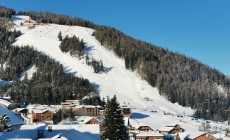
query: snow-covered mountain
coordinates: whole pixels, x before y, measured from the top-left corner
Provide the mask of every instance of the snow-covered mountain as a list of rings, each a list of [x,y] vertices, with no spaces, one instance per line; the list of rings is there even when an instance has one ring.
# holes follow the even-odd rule
[[[52,24],[35,25],[34,27],[21,26],[22,23],[31,19],[27,16],[14,16],[13,20],[15,24],[15,29],[20,31],[24,34],[17,38],[13,46],[22,46],[29,45],[35,49],[49,56],[62,64],[67,73],[71,73],[78,77],[82,77],[89,80],[99,92],[101,97],[107,98],[116,95],[120,104],[127,104],[132,107],[132,116],[131,123],[136,125],[147,124],[152,128],[156,130],[169,124],[180,124],[188,132],[198,131],[199,127],[206,120],[195,120],[188,116],[193,114],[195,110],[189,108],[183,107],[176,103],[174,104],[170,102],[159,94],[158,89],[151,86],[136,73],[126,69],[124,60],[119,58],[113,53],[109,51],[96,40],[94,36],[92,36],[94,30],[88,28],[76,26],[71,26]],[[94,73],[93,69],[85,63],[84,57],[80,59],[72,56],[68,53],[64,53],[59,49],[60,42],[57,36],[60,31],[62,32],[62,36],[75,36],[84,41],[86,46],[85,52],[89,53],[89,57],[92,57],[97,60],[102,60],[106,71],[102,73]],[[209,123],[212,127],[224,129],[228,128],[228,125],[219,124],[215,122]],[[31,68],[27,70],[27,75],[30,79],[32,75],[37,69],[32,65]],[[20,78],[23,79],[24,75]],[[164,113],[168,114],[170,115],[165,115]]]
[[[98,88],[101,96],[107,98],[116,95],[118,99],[121,104],[128,104],[134,108],[163,111],[178,114],[184,114],[192,115],[194,111],[192,109],[183,107],[177,104],[173,104],[165,99],[165,98],[159,95],[158,89],[152,87],[145,81],[140,78],[137,73],[129,71],[125,67],[124,61],[116,56],[111,52],[105,49],[92,35],[94,30],[88,28],[76,26],[69,26],[53,24],[37,25],[33,28],[24,27],[19,24],[30,18],[27,16],[14,16],[14,22],[16,25],[16,30],[20,30],[24,33],[17,40],[13,45],[18,46],[28,45],[32,46],[37,50],[43,52],[49,56],[57,61],[65,67],[66,72],[74,73],[76,76],[85,78],[95,85],[95,88]],[[86,51],[88,52],[89,56],[94,58],[97,60],[102,60],[106,72],[98,74],[94,73],[92,68],[85,64],[85,60],[83,59],[79,60],[78,58],[74,57],[67,53],[63,53],[59,48],[60,42],[57,37],[57,34],[61,31],[63,36],[67,35],[72,36],[74,35],[80,39],[84,39],[83,40],[86,44]]]

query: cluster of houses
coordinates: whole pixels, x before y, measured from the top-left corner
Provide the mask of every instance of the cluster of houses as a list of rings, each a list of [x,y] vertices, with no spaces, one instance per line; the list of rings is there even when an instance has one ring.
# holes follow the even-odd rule
[[[48,125],[37,128],[38,132],[36,133],[36,137],[41,139],[42,138],[46,138],[53,133],[55,134],[60,131],[68,131],[65,129],[71,128],[75,131],[71,131],[71,133],[80,132],[78,125],[83,127],[81,128],[93,128],[93,130],[98,136],[94,135],[100,139],[100,134],[102,134],[104,117],[104,111],[101,106],[85,105],[80,105],[79,100],[67,100],[66,102],[62,102],[61,105],[43,105],[35,104],[27,106],[27,108],[17,108],[13,110],[14,114],[19,115],[24,119],[24,126],[23,123],[18,123],[19,126],[14,126],[14,129],[22,128],[27,130],[31,125],[32,128],[35,122],[41,122]],[[147,124],[141,123],[132,118],[131,109],[128,105],[125,104],[120,106],[120,110],[124,117],[124,121],[128,131],[130,139],[137,140],[162,140],[166,139],[185,140],[218,140],[215,136],[205,132],[201,132],[197,130],[198,132],[189,133],[183,128],[178,124],[169,124],[157,129],[153,128]],[[66,117],[71,118],[67,121],[63,122]],[[225,137],[230,139],[229,135]]]

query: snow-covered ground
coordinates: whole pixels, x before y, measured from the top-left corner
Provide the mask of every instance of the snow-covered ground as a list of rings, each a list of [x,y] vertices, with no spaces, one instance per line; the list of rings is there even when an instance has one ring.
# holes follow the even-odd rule
[[[190,132],[197,131],[201,122],[195,121],[189,116],[195,112],[190,108],[182,107],[176,103],[174,104],[170,102],[160,95],[157,88],[152,87],[145,81],[141,79],[137,73],[125,69],[124,60],[120,59],[113,53],[105,49],[95,38],[92,34],[94,30],[87,28],[76,26],[68,26],[53,24],[49,24],[41,26],[37,26],[31,29],[20,26],[20,23],[29,18],[26,16],[15,16],[14,21],[17,25],[15,28],[22,31],[23,35],[19,37],[13,45],[18,46],[28,45],[32,46],[37,50],[43,52],[63,65],[66,71],[74,74],[79,77],[83,77],[89,80],[99,90],[101,97],[111,97],[115,94],[121,104],[129,104],[132,108],[132,121],[137,124],[144,123],[149,125],[154,131],[168,124],[176,123],[180,125]],[[72,36],[74,35],[84,40],[88,54],[97,60],[102,60],[106,70],[106,72],[98,74],[94,73],[92,68],[85,64],[85,60],[73,57],[66,53],[61,52],[59,46],[60,42],[57,36],[61,30],[63,36],[67,35]],[[224,128],[230,126],[214,123],[213,124]],[[170,115],[164,115],[164,112],[172,114]],[[34,72],[35,68],[33,66],[31,72]],[[185,117],[177,117],[177,115],[183,116]],[[26,74],[29,75],[30,71]],[[147,96],[148,100],[145,100]]]
[[[34,74],[37,70],[36,66],[34,64],[33,66],[29,68],[26,72],[21,75],[20,79],[23,80],[25,77],[26,75],[28,79],[31,79],[33,75],[33,72]]]
[[[43,134],[45,138],[41,138],[38,140],[69,140],[73,139],[82,140],[100,140],[100,133],[99,126],[97,125],[50,125],[38,124],[36,125],[23,125],[20,130],[16,130],[9,132],[1,133],[0,131],[0,139],[3,140],[37,140],[38,132],[36,131],[41,130],[43,130],[44,134]],[[52,131],[50,132],[48,131],[48,127],[52,127]]]

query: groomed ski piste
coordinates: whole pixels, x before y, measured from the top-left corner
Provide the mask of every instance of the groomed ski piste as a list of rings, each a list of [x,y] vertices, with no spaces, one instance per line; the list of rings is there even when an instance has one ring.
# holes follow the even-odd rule
[[[170,102],[165,98],[160,95],[157,88],[152,87],[135,72],[125,69],[125,65],[124,60],[118,57],[112,52],[108,50],[97,41],[93,35],[94,30],[85,27],[51,24],[37,25],[33,28],[21,26],[20,23],[30,18],[27,16],[14,16],[13,19],[15,24],[15,29],[22,31],[23,35],[17,38],[13,46],[23,46],[28,45],[39,51],[44,53],[57,61],[64,66],[65,71],[73,74],[78,77],[82,77],[88,79],[98,90],[101,97],[107,98],[107,97],[111,98],[116,94],[119,103],[129,105],[132,109],[132,122],[138,124],[142,123],[147,124],[155,130],[169,124],[179,124],[188,132],[198,131],[200,125],[203,120],[192,120],[192,116],[195,111],[193,109],[181,106],[176,103],[174,104]],[[98,74],[94,73],[93,69],[85,63],[85,58],[79,59],[72,56],[68,53],[64,53],[59,49],[60,42],[57,36],[60,31],[62,32],[62,36],[65,37],[66,35],[70,36],[74,35],[86,43],[86,47],[85,51],[92,57],[97,60],[102,60],[102,61],[106,71]],[[227,128],[229,126],[215,122],[210,123],[218,127]],[[33,70],[28,70],[32,73],[37,68],[33,67]],[[164,115],[165,112],[171,115]]]

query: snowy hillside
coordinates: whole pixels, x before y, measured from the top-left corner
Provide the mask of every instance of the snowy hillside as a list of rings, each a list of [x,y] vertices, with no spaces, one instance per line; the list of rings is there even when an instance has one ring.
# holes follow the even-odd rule
[[[187,116],[194,114],[194,110],[180,106],[181,105],[171,103],[159,94],[158,89],[152,87],[145,81],[141,79],[137,73],[126,69],[125,68],[124,60],[120,59],[111,52],[105,49],[92,35],[94,30],[87,28],[76,26],[67,26],[54,24],[36,25],[33,28],[19,25],[30,18],[27,16],[14,16],[15,29],[22,31],[23,35],[16,39],[16,42],[12,45],[19,46],[30,45],[35,49],[46,54],[57,61],[64,66],[66,72],[74,74],[76,76],[88,79],[100,93],[101,97],[107,98],[116,95],[120,104],[129,104],[132,108],[132,115],[130,121],[133,125],[147,124],[156,131],[169,124],[180,124],[185,129],[187,133],[192,133],[198,131],[199,127],[202,123],[206,123],[206,121],[192,118]],[[97,75],[92,68],[86,64],[84,58],[80,59],[73,57],[68,53],[64,53],[59,49],[60,42],[57,36],[61,30],[63,37],[67,35],[72,36],[74,35],[86,43],[86,47],[85,51],[92,57],[97,60],[102,60],[106,71]],[[229,127],[227,125],[216,122],[211,122],[210,124],[212,128],[217,128],[222,131]],[[32,74],[38,69],[34,66],[31,66],[26,72],[28,78],[31,78]],[[25,75],[21,74],[21,79],[23,79]]]
[[[101,97],[111,97],[115,94],[122,105],[123,104],[130,104],[132,107],[144,110],[153,110],[169,112],[177,114],[185,114],[190,115],[194,112],[192,109],[183,107],[177,104],[173,104],[168,101],[164,98],[160,96],[157,89],[152,87],[145,81],[140,78],[137,73],[129,71],[125,69],[124,61],[116,56],[111,52],[105,49],[95,38],[92,34],[94,30],[82,27],[74,26],[68,26],[52,24],[42,25],[31,28],[20,26],[20,23],[30,18],[26,16],[15,16],[14,21],[17,30],[21,30],[24,34],[18,38],[14,44],[19,46],[28,45],[33,46],[37,50],[43,52],[49,56],[62,64],[65,68],[66,72],[72,73],[79,77],[83,77],[87,79],[99,90]],[[92,68],[85,64],[85,60],[83,59],[79,60],[79,59],[71,56],[67,53],[62,52],[59,47],[60,41],[58,41],[57,34],[61,31],[63,36],[67,35],[71,36],[75,35],[81,39],[86,43],[86,51],[88,52],[89,56],[94,58],[97,60],[102,60],[105,68],[106,72],[99,74],[94,73]]]

